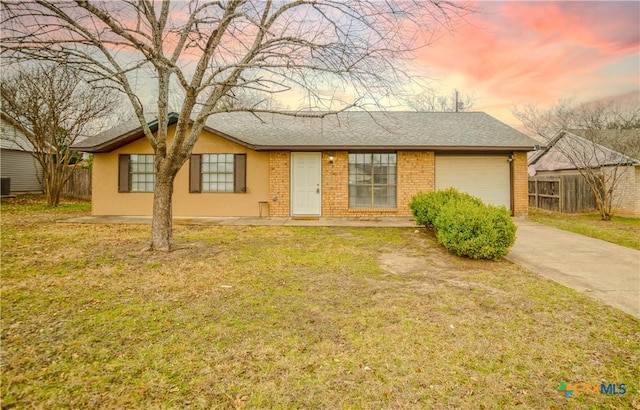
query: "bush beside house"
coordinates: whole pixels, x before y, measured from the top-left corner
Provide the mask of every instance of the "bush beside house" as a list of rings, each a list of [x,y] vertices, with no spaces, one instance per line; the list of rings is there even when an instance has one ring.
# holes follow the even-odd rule
[[[487,205],[477,198],[450,188],[450,189],[418,194],[413,197],[409,205],[418,224],[436,228],[438,241],[450,251],[460,256],[465,256],[475,259],[499,259],[506,255],[515,241],[516,227],[511,218],[509,212],[506,208]]]

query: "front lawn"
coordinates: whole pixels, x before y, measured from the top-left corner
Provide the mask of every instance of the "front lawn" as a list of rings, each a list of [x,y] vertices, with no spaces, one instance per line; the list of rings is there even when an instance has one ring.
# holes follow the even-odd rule
[[[550,211],[533,208],[529,209],[529,219],[533,221],[543,223],[561,229],[577,233],[610,242],[633,249],[640,250],[640,219],[634,218],[615,216],[609,221],[602,221],[599,214],[569,214]]]
[[[640,322],[628,315],[506,262],[471,261],[450,255],[439,246],[430,232],[413,228],[366,228],[175,226],[175,237],[181,248],[168,254],[144,252],[149,226],[60,224],[54,220],[87,214],[86,208],[72,203],[61,211],[2,203],[2,406],[24,408],[476,408],[587,408],[639,408]],[[557,391],[560,382],[626,383],[626,395],[585,394],[567,399]]]

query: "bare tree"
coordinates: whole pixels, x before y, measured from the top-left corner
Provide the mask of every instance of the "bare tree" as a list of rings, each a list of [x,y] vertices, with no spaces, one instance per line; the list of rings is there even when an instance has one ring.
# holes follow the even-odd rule
[[[277,111],[281,110],[281,104],[273,98],[273,95],[262,93],[247,89],[240,88],[231,91],[219,101],[219,109],[224,110],[234,110],[245,109],[248,111],[256,110]]]
[[[273,111],[267,108],[233,107],[220,103],[235,90],[244,89],[272,95],[295,89],[306,92],[309,109],[323,109],[333,112],[377,101],[393,93],[396,85],[407,77],[402,62],[414,49],[429,42],[440,28],[450,28],[457,18],[469,12],[466,4],[445,0],[407,0],[392,2],[373,0],[265,0],[175,1],[127,0],[100,2],[81,0],[66,2],[3,0],[2,52],[13,59],[47,59],[75,64],[98,80],[106,80],[127,95],[155,154],[155,182],[150,249],[169,250],[173,244],[171,201],[175,175],[188,158],[209,116],[217,112],[237,110]],[[144,117],[145,112],[156,112],[160,119],[168,118],[171,83],[182,89],[179,114],[173,141],[167,142],[167,121],[160,121],[156,134],[152,133]],[[153,109],[145,107],[136,92],[133,79],[143,69],[153,80],[157,94]],[[338,99],[336,90],[346,90],[353,98]],[[320,115],[307,111],[298,115]]]
[[[16,138],[13,142],[30,153],[43,169],[41,181],[49,206],[57,206],[64,186],[81,155],[69,148],[78,138],[85,137],[99,129],[101,121],[109,116],[119,100],[119,95],[110,89],[96,88],[87,84],[79,73],[65,66],[45,64],[23,68],[13,73],[4,72],[0,83],[1,111],[2,118],[23,134],[26,140]],[[27,142],[32,146],[33,150],[28,150],[22,145]]]
[[[562,99],[549,109],[539,109],[534,105],[530,104],[520,108],[515,108],[511,111],[523,124],[528,131],[539,137],[547,143],[547,150],[554,148],[560,155],[558,161],[566,161],[583,176],[595,197],[602,220],[611,220],[616,204],[623,192],[619,189],[627,173],[633,170],[633,165],[640,163],[640,131],[637,127],[640,116],[640,100],[619,102],[611,101],[583,104],[576,104],[567,99]]]
[[[416,111],[437,112],[458,112],[467,111],[472,108],[475,102],[475,95],[467,93],[461,96],[457,89],[449,96],[441,94],[434,90],[429,89],[421,93],[416,94],[406,98],[406,104],[414,110]]]

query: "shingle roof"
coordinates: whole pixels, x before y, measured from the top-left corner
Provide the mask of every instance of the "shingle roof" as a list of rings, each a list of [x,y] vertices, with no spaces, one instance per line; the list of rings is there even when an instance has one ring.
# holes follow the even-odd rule
[[[134,141],[144,136],[139,120],[134,117],[92,137],[87,138],[72,145],[72,148],[79,151],[92,152],[107,152]],[[157,116],[152,114],[148,114],[144,116],[152,131],[157,130]],[[169,124],[177,122],[177,114],[171,113],[169,116]]]
[[[0,121],[0,148],[3,149],[30,152],[34,152],[34,147],[23,134],[12,125],[3,115]]]
[[[256,150],[348,149],[368,148],[379,149],[416,149],[516,150],[525,151],[532,150],[536,141],[483,112],[442,113],[422,112],[374,112],[346,111],[341,113],[328,115],[322,118],[301,117],[282,114],[238,112],[213,114],[207,121],[206,128],[210,131]],[[74,145],[75,149],[91,152],[101,152],[110,145],[112,150],[118,147],[108,141],[117,141],[119,135],[131,134],[136,130],[127,130],[125,125]]]
[[[538,152],[529,158],[529,165],[537,171],[552,171],[576,169],[577,165],[587,168],[595,168],[603,166],[626,164],[640,165],[640,161],[587,139],[568,131],[560,131],[549,143],[543,151]],[[568,152],[576,153],[570,157],[566,154]]]
[[[596,130],[570,129],[568,132],[595,142],[607,148],[614,150],[638,160],[640,160],[640,129],[616,129]]]

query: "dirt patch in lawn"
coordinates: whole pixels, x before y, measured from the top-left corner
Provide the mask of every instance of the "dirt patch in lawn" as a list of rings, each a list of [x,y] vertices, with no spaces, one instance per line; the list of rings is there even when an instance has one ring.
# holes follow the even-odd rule
[[[398,252],[382,253],[378,258],[378,261],[382,269],[394,275],[407,275],[424,272],[426,268],[426,262],[425,258],[405,254]]]
[[[637,341],[640,328],[636,319],[505,261],[477,261],[456,257],[438,245],[432,232],[421,229],[390,228],[174,226],[177,249],[171,253],[141,252],[148,240],[149,227],[136,225],[76,225],[51,222],[64,216],[89,214],[82,205],[53,210],[32,203],[2,207],[2,287],[0,400],[6,408],[448,408],[561,408],[573,403],[582,408],[638,408],[637,387],[632,382],[640,379]],[[627,394],[614,396],[590,395],[567,399],[557,393],[559,381],[628,383]]]
[[[468,279],[473,274],[481,270],[475,267],[461,271],[453,265],[446,259],[459,259],[454,256],[449,257],[431,258],[420,255],[401,249],[394,252],[386,252],[379,255],[378,260],[379,266],[385,271],[392,275],[404,278],[402,286],[423,292],[430,292],[442,289],[443,285],[457,288],[471,292],[481,290],[490,294],[505,293],[494,287]],[[460,265],[464,261],[458,261]]]

